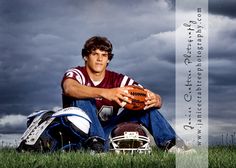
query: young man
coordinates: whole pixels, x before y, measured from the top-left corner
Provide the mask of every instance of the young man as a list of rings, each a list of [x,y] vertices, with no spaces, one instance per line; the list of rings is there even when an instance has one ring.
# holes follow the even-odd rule
[[[161,108],[162,104],[162,101],[160,96],[147,89],[146,90],[149,96],[146,99],[145,107],[143,111],[138,113],[134,111],[126,110],[120,111],[122,105],[122,101],[130,102],[126,97],[132,98],[132,96],[124,90],[128,90],[123,86],[130,85],[140,85],[137,82],[125,75],[107,70],[107,66],[113,57],[112,50],[112,44],[106,37],[94,36],[87,40],[82,51],[82,57],[85,62],[85,66],[79,66],[68,70],[65,74],[62,81],[63,101],[63,107],[69,107],[71,106],[78,107],[85,111],[92,121],[88,139],[86,143],[93,150],[98,151],[107,151],[109,148],[109,135],[111,131],[117,124],[128,121],[137,122],[145,126],[152,135],[156,143],[159,148],[168,150],[175,145],[176,136],[175,132],[169,124],[160,113],[157,109]]]

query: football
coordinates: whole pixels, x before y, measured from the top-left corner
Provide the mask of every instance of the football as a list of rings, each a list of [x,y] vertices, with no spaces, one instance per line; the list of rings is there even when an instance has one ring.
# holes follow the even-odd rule
[[[135,97],[131,100],[132,102],[133,103],[128,103],[124,101],[122,103],[122,107],[130,110],[143,110],[145,106],[145,99],[147,95],[147,92],[142,88],[138,86],[133,86],[134,85],[130,86],[125,86],[133,89],[126,90],[133,96]]]

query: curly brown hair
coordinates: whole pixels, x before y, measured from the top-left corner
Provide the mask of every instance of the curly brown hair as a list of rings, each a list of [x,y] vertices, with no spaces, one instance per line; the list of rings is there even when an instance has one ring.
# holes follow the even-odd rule
[[[90,38],[85,42],[84,47],[82,50],[82,56],[83,58],[87,56],[97,49],[99,49],[99,50],[108,52],[108,59],[110,60],[112,59],[114,54],[112,52],[112,48],[113,50],[112,44],[106,37],[98,36],[94,36]]]

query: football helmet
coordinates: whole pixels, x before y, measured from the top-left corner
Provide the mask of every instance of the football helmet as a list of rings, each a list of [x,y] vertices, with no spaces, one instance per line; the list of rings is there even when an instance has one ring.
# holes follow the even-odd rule
[[[132,154],[136,152],[139,153],[150,153],[151,151],[150,143],[150,139],[148,135],[148,132],[146,128],[140,124],[132,122],[123,122],[125,123],[118,124],[112,131],[110,135],[110,149],[111,151],[115,151],[117,153],[132,153]]]
[[[80,149],[83,143],[88,137],[91,121],[89,117],[82,109],[75,107],[69,107],[67,108],[61,109],[57,111],[43,110],[38,111],[31,114],[28,117],[27,125],[28,127],[21,138],[21,141],[17,149],[19,151],[33,151],[48,152],[48,151],[52,152],[58,150],[62,150],[67,151]]]

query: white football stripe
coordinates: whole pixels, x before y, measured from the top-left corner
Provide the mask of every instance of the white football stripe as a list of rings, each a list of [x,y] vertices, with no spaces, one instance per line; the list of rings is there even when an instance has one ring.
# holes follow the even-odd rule
[[[132,80],[131,78],[128,84],[128,85],[132,85],[134,82],[133,78]]]
[[[126,86],[125,85],[128,79],[128,76],[124,76],[124,77],[121,83],[120,87]]]
[[[142,88],[144,87],[140,84],[137,85]]]

